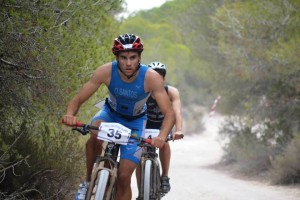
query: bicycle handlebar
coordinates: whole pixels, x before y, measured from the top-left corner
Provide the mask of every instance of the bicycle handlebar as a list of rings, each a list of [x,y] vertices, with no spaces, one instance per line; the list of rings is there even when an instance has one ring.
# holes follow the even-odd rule
[[[87,124],[85,124],[79,121],[77,121],[74,128],[71,129],[79,132],[83,135],[87,135],[90,131],[91,129],[94,130],[99,130],[99,127]],[[147,138],[147,139],[140,137],[135,136],[131,136],[129,137],[135,139],[140,143],[142,143],[151,144],[151,138]],[[166,142],[173,140],[172,135],[168,135]],[[180,138],[181,140],[184,136],[182,133],[180,136]],[[80,127],[82,128],[77,128]]]
[[[85,124],[79,121],[77,121],[74,128],[71,129],[79,132],[83,135],[86,135],[90,132],[91,128],[93,130],[99,130],[99,127],[87,124]],[[145,139],[141,137],[134,136],[130,136],[130,138],[136,139],[139,143],[144,143],[151,144],[151,139]],[[81,128],[78,128],[79,127]]]
[[[90,131],[91,129],[94,130],[99,130],[99,127],[94,126],[87,124],[83,124],[82,122],[78,121],[77,121],[74,128],[71,129],[74,130],[75,130],[79,132],[83,135],[87,135]],[[82,128],[77,128],[80,127]]]

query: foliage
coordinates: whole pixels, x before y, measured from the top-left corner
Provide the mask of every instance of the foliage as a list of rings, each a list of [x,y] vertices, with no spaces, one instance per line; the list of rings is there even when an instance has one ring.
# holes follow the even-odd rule
[[[74,182],[73,174],[78,174],[77,170],[81,168],[83,157],[82,149],[78,144],[78,137],[73,137],[72,133],[63,131],[59,132],[52,131],[48,125],[42,124],[39,126],[31,124],[33,123],[24,121],[20,127],[1,135],[0,146],[1,144],[1,155],[0,159],[1,165],[1,181],[0,186],[1,190],[0,195],[2,199],[10,198],[15,199],[28,199],[37,198],[41,199],[52,198],[62,198],[68,195],[69,191],[74,188],[72,182]],[[11,144],[9,147],[7,144]]]
[[[297,25],[300,19],[299,10],[300,6],[299,1],[292,0],[288,1],[235,1],[227,0],[222,6],[218,8],[216,13],[213,17],[213,27],[217,34],[219,53],[223,55],[225,67],[223,70],[217,69],[224,78],[224,83],[219,89],[226,92],[228,110],[237,115],[250,119],[259,124],[267,128],[263,131],[263,135],[266,139],[275,142],[272,144],[266,144],[269,148],[275,146],[275,150],[276,155],[271,155],[275,152],[268,152],[270,156],[280,155],[282,151],[286,151],[287,146],[294,137],[293,133],[299,131],[299,78],[299,59],[297,55],[299,52],[299,46],[296,42],[300,39],[296,31],[300,31]],[[286,173],[296,177],[295,174],[291,174],[287,166]],[[232,139],[232,145],[237,142]]]
[[[256,130],[252,128],[253,126],[252,121],[244,120],[238,117],[233,117],[226,120],[223,126],[220,131],[220,135],[221,135],[223,139],[227,139],[229,143],[225,143],[223,147],[225,153],[223,157],[223,162],[228,163],[233,163],[239,167],[237,167],[238,171],[244,174],[251,175],[264,172],[268,170],[270,166],[270,162],[269,157],[273,151],[272,146],[267,144],[272,141],[269,140],[265,140],[261,134],[262,128]]]
[[[277,184],[280,183],[288,184],[293,183],[299,183],[300,181],[300,151],[300,138],[299,133],[294,135],[295,136],[287,146],[283,153],[272,160],[272,168],[270,173],[272,182]]]
[[[82,159],[82,150],[78,143],[78,137],[62,130],[59,122],[66,108],[66,102],[79,90],[78,85],[82,85],[100,62],[107,62],[113,58],[110,51],[112,38],[115,37],[118,23],[113,16],[121,11],[121,2],[116,0],[110,1],[101,0],[96,2],[91,0],[85,1],[54,1],[50,0],[36,1],[5,0],[0,2],[1,15],[0,20],[0,89],[1,93],[0,106],[0,124],[1,130],[0,134],[1,152],[1,183],[0,187],[1,199],[31,199],[35,197],[41,199],[48,197],[52,198],[64,198],[73,186],[72,182],[75,181],[78,171],[83,164]],[[88,103],[85,112],[80,112],[80,118],[90,117],[91,103]],[[91,99],[92,103],[106,93],[101,88],[98,95]]]
[[[281,94],[286,90],[282,86],[286,83],[281,80],[291,80],[282,73],[287,66],[278,63],[278,60],[270,60],[270,54],[274,55],[271,49],[275,46],[278,46],[278,42],[288,43],[291,38],[297,37],[294,31],[294,27],[299,17],[295,12],[298,6],[296,1],[290,1],[290,3],[279,1],[225,1],[224,5],[218,9],[213,19],[213,24],[218,34],[219,50],[224,55],[225,61],[225,69],[222,75],[226,78],[222,89],[228,89],[234,91],[230,98],[234,100],[239,96],[241,100],[239,104],[234,104],[235,108],[230,109],[240,112],[239,108],[244,108],[243,102],[246,101],[251,104],[251,110],[256,111],[255,106],[261,97],[265,96],[272,101],[278,99],[277,95]],[[297,65],[293,65],[292,71],[297,72]],[[230,84],[233,80],[236,84]],[[241,85],[241,87],[234,87],[237,85]]]

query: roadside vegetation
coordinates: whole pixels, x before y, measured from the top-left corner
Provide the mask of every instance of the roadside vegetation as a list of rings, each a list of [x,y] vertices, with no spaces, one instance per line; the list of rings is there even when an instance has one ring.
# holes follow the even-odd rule
[[[145,45],[142,63],[147,64],[153,61],[161,61],[168,66],[167,83],[179,88],[183,104],[186,134],[192,134],[202,130],[203,107],[209,109],[216,96],[222,96],[217,110],[228,117],[220,130],[221,136],[227,141],[224,146],[225,154],[222,161],[226,164],[238,166],[237,171],[251,176],[265,174],[274,184],[292,184],[300,182],[300,95],[300,35],[300,2],[296,0],[180,0],[168,1],[159,8],[139,12],[126,19],[116,19],[116,15],[122,11],[122,1],[115,0],[111,1],[67,1],[25,1],[2,0],[0,4],[0,92],[0,199],[63,199],[74,198],[74,192],[79,180],[79,176],[84,175],[84,143],[86,138],[74,133],[61,125],[60,120],[65,111],[67,103],[86,81],[97,66],[114,59],[110,50],[113,37],[126,32],[140,35]],[[101,87],[96,96],[92,98],[81,109],[77,117],[82,121],[88,122],[96,110],[92,105],[107,93]]]
[[[120,2],[92,1],[37,1],[5,0],[0,2],[0,89],[1,93],[0,106],[0,199],[69,199],[74,198],[74,184],[78,185],[80,175],[84,175],[84,158],[83,143],[78,134],[71,133],[69,128],[64,128],[60,122],[70,96],[74,95],[82,85],[89,77],[93,70],[100,62],[111,60],[110,48],[112,35],[116,35],[117,23],[113,15],[121,10]],[[92,104],[80,111],[79,119],[83,121],[89,121]],[[99,99],[103,94],[99,92]],[[95,98],[90,101],[95,103]]]

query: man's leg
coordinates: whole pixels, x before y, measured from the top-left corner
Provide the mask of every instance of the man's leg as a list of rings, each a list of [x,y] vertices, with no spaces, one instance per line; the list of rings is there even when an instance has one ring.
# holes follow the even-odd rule
[[[161,186],[162,192],[166,193],[170,191],[169,177],[168,176],[170,163],[171,155],[171,151],[169,143],[165,143],[164,147],[160,149],[159,150],[159,155],[162,168]]]
[[[162,167],[162,176],[168,176],[170,163],[171,153],[171,151],[169,143],[165,143],[164,147],[160,149],[159,150],[159,154],[160,160]]]
[[[136,178],[138,190],[140,190],[139,185],[140,187],[141,177],[141,164],[140,162],[136,168]]]
[[[121,159],[120,161],[120,165],[118,171],[117,189],[116,200],[131,200],[132,196],[131,185],[131,177],[137,165],[133,162],[125,159]]]

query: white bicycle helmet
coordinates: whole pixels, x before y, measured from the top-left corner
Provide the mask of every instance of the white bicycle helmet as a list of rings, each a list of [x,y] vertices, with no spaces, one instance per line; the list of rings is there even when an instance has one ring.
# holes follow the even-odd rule
[[[166,70],[166,67],[163,63],[159,62],[152,62],[147,66],[155,70],[157,69],[161,69]]]
[[[150,68],[154,70],[160,74],[161,76],[165,77],[166,75],[166,67],[163,63],[159,62],[152,62],[147,66]]]

